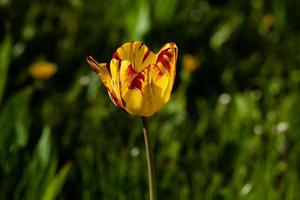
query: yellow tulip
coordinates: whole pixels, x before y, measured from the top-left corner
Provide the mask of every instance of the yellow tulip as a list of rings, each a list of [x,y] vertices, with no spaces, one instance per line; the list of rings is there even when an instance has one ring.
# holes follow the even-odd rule
[[[42,80],[48,79],[54,75],[56,73],[57,69],[57,65],[54,63],[46,61],[38,61],[30,66],[28,71],[31,76],[36,79],[44,79]]]
[[[185,54],[184,56],[183,54],[182,64],[185,70],[189,72],[193,72],[194,71],[199,67],[200,63],[199,59],[197,57],[190,54]]]
[[[164,104],[168,102],[173,85],[176,72],[176,65],[178,50],[175,43],[167,43],[161,48],[157,54],[154,54],[146,45],[141,42],[136,41],[123,44],[113,55],[109,64],[103,63],[99,63],[90,56],[87,57],[87,61],[93,70],[100,78],[107,89],[108,92],[111,99],[115,105],[133,115],[137,115],[146,117],[151,116],[161,109]]]

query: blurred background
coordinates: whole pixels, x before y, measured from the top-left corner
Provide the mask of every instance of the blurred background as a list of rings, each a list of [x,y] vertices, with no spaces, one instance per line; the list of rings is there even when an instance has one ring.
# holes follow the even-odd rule
[[[35,0],[0,0],[0,199],[147,199],[148,195],[147,169],[141,123],[138,117],[126,114],[112,104],[102,83],[89,68],[85,58],[88,54],[103,62],[109,62],[114,51],[124,42],[141,40],[156,52],[164,43],[175,41],[179,49],[176,80],[170,101],[161,111],[150,119],[151,139],[153,144],[158,186],[159,199],[270,199],[300,199],[300,34],[300,0],[251,0],[247,1],[231,0],[88,0],[53,0],[49,1]]]

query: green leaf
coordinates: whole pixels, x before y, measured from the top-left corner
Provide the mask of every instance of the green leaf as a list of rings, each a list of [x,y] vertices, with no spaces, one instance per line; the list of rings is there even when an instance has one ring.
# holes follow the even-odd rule
[[[151,24],[150,15],[150,6],[148,1],[144,0],[140,1],[137,1],[139,2],[135,5],[135,9],[130,9],[129,13],[125,19],[126,27],[129,41],[130,40],[141,40],[142,38],[147,32],[150,28]]]
[[[2,99],[6,83],[7,75],[8,68],[10,59],[10,55],[12,47],[12,40],[10,36],[6,36],[4,40],[0,46],[0,105]]]
[[[51,148],[51,140],[50,136],[51,128],[49,126],[45,126],[41,137],[38,144],[38,155],[40,160],[43,165],[47,165],[49,161]]]
[[[59,172],[52,180],[49,184],[42,198],[42,200],[51,200],[55,199],[61,190],[71,168],[72,164],[73,163],[69,162],[64,165],[64,166]]]
[[[176,11],[177,6],[179,2],[178,0],[158,0],[154,5],[154,19],[155,19],[157,24],[166,24],[171,23],[174,18]]]

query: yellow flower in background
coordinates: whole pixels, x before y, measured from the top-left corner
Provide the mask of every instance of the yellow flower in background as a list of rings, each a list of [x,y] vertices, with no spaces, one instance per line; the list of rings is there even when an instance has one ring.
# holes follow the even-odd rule
[[[184,55],[183,56],[182,64],[184,68],[184,69],[189,72],[193,72],[194,71],[199,67],[200,63],[199,59],[197,57],[190,54],[186,54]]]
[[[114,104],[124,110],[133,115],[137,115],[146,117],[154,114],[161,109],[164,104],[168,102],[173,85],[176,72],[176,65],[178,50],[175,43],[167,43],[161,48],[157,54],[154,54],[146,45],[141,42],[136,41],[123,44],[113,55],[110,63],[99,63],[92,58],[91,56],[87,57],[87,61],[93,70],[100,78],[106,87],[110,97]]]
[[[43,79],[43,80],[47,79],[51,77],[56,73],[57,69],[57,65],[54,63],[46,61],[39,61],[33,64],[29,67],[29,73],[33,78],[38,79]]]

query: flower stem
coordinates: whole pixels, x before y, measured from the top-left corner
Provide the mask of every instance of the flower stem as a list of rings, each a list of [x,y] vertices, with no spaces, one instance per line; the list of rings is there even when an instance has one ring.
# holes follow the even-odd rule
[[[151,145],[151,143],[149,135],[149,129],[147,119],[146,117],[141,117],[142,119],[143,129],[145,144],[147,158],[148,172],[149,188],[149,192],[150,200],[156,200],[156,184],[154,168],[154,164],[152,152]]]

